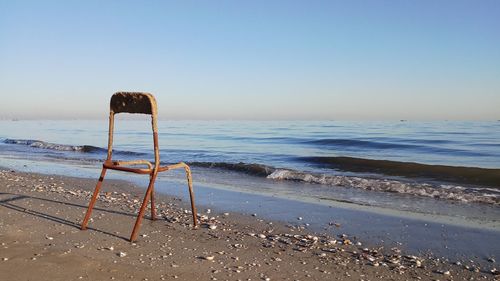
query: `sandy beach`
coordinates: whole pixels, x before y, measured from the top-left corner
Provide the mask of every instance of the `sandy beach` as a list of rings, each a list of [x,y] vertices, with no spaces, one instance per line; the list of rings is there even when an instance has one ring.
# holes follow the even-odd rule
[[[145,218],[137,243],[127,242],[144,190],[128,182],[112,180],[105,182],[102,193],[92,217],[88,230],[80,231],[79,226],[96,180],[0,170],[0,280],[242,280],[484,280],[498,280],[497,262],[493,259],[485,266],[473,263],[450,263],[445,260],[407,255],[399,249],[367,248],[353,238],[342,235],[342,225],[335,226],[339,233],[336,237],[320,235],[299,227],[263,220],[256,216],[233,213],[222,213],[199,206],[199,217],[202,224],[198,229],[192,229],[188,204],[180,199],[158,195],[159,220],[153,221]]]
[[[115,280],[183,280],[272,281],[339,280],[360,281],[389,280],[475,281],[500,279],[500,67],[500,1],[379,1],[78,1],[0,1],[0,281]]]

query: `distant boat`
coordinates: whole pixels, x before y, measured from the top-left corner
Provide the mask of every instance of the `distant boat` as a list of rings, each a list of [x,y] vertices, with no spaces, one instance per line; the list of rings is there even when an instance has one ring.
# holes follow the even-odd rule
[[[16,122],[14,121],[19,121],[19,119],[15,118],[14,118],[10,121]]]
[[[400,122],[407,122],[407,120],[405,119],[401,119]]]

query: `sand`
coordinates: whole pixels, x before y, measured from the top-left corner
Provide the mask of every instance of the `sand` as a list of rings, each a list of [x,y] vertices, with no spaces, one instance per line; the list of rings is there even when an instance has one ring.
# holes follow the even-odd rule
[[[0,170],[0,280],[254,280],[485,280],[499,280],[496,261],[492,259],[486,267],[472,263],[452,264],[435,258],[410,256],[397,249],[367,248],[353,238],[342,235],[331,237],[316,234],[300,227],[287,225],[274,221],[265,221],[256,216],[231,213],[222,213],[199,206],[199,217],[202,224],[198,229],[193,229],[188,204],[177,198],[157,196],[159,220],[151,221],[147,216],[143,223],[138,240],[135,244],[128,241],[144,190],[128,182],[115,180],[105,181],[102,194],[96,206],[88,230],[81,232],[79,225],[83,217],[96,180]]]

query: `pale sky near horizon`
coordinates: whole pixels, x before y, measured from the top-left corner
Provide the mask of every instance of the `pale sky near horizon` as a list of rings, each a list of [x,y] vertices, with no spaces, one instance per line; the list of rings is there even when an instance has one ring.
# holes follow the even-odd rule
[[[156,95],[161,119],[235,119],[420,120],[500,120],[500,1],[346,1],[49,1],[0,1],[0,118],[48,118],[52,119],[83,118],[106,119],[109,97],[116,91],[147,91]]]

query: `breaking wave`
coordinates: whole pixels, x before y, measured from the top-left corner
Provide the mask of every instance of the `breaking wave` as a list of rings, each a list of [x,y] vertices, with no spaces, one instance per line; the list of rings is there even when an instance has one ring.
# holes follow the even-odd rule
[[[407,162],[384,160],[369,159],[349,157],[302,157],[297,160],[304,161],[325,168],[335,169],[345,171],[383,174],[387,175],[417,178],[425,178],[462,184],[471,184],[488,186],[493,187],[500,187],[500,169],[439,165],[435,165]]]
[[[89,145],[83,145],[77,146],[58,144],[46,142],[38,140],[34,140],[12,139],[5,139],[3,143],[10,144],[26,145],[28,146],[37,148],[53,150],[62,151],[71,151],[89,153],[102,152],[106,152],[107,150],[103,148]]]
[[[69,145],[53,143],[37,140],[13,139],[6,139],[2,141],[6,144],[26,145],[30,147],[49,150],[59,151],[87,153],[107,153],[107,149],[90,145]],[[113,153],[118,153],[124,155],[142,155],[145,153],[141,153],[129,151],[118,151],[114,150]]]
[[[358,188],[366,190],[395,193],[450,200],[466,202],[473,202],[500,205],[500,190],[489,188],[478,188],[466,187],[444,184],[435,184],[406,182],[394,180],[357,177],[353,176],[331,175],[308,173],[298,171],[282,169],[277,169],[266,178],[275,180],[289,180],[331,186],[339,186],[351,188]]]
[[[396,193],[416,196],[465,202],[473,202],[500,205],[500,189],[493,188],[473,187],[464,187],[459,185],[430,183],[422,182],[414,182],[398,180],[351,176],[337,175],[331,175],[298,171],[289,169],[282,169],[260,164],[236,163],[214,162],[190,162],[189,165],[200,167],[234,171],[256,176],[262,176],[272,180],[281,180],[323,185],[332,187],[339,186],[349,188],[357,188],[372,191]]]
[[[260,164],[248,163],[244,163],[242,162],[238,163],[216,162],[189,162],[188,165],[206,168],[215,168],[227,170],[231,171],[242,172],[251,175],[258,176],[262,176],[266,177],[273,173],[276,169],[275,167]]]

